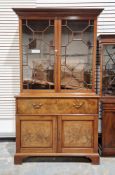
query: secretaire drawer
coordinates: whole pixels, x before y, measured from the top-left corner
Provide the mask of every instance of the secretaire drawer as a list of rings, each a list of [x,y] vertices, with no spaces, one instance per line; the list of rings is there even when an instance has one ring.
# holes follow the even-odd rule
[[[17,114],[96,114],[98,110],[98,100],[96,99],[86,99],[68,98],[24,98],[22,98],[17,99]]]
[[[103,104],[102,105],[104,110],[115,110],[115,103],[111,104],[113,103],[105,103]]]

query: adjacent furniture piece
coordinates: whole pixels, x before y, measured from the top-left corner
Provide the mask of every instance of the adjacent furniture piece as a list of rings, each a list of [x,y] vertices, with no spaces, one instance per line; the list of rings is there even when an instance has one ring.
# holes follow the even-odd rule
[[[96,37],[97,17],[103,9],[48,9],[38,8],[36,9],[13,9],[19,17],[20,57],[20,82],[21,92],[16,98],[16,145],[15,164],[21,163],[24,158],[31,156],[82,156],[91,159],[93,164],[99,164],[98,145],[98,109],[99,95],[95,93],[96,81]]]
[[[102,113],[102,152],[103,156],[115,156],[115,35],[100,35],[98,39],[99,43],[100,53],[100,65],[101,69],[100,84],[100,94],[102,98],[101,97]]]

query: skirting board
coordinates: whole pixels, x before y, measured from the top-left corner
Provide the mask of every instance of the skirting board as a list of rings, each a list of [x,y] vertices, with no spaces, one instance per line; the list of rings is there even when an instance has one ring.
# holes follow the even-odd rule
[[[0,133],[0,138],[15,138],[15,136],[16,138],[15,133],[9,133],[5,132],[7,133]]]

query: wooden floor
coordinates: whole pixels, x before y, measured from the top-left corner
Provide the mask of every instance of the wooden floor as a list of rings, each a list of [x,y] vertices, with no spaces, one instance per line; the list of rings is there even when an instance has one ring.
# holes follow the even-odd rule
[[[35,159],[31,158],[29,159],[21,165],[14,165],[14,161],[13,158],[15,151],[15,142],[11,142],[1,141],[0,144],[0,175],[115,175],[115,158],[103,158],[101,157],[100,165],[93,165],[86,160],[85,159],[85,162],[83,158],[63,158],[59,157],[57,160],[55,157],[51,158],[37,158]]]

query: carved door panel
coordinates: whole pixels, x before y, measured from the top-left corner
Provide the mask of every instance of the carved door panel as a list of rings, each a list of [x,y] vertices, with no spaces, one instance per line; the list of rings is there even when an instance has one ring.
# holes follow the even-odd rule
[[[59,119],[58,123],[59,123],[58,127],[60,127],[59,130],[59,135],[58,135],[60,142],[58,148],[59,146],[59,152],[71,152],[76,153],[74,152],[79,153],[87,152],[91,152],[93,151],[95,146],[94,145],[97,140],[97,136],[94,134],[94,130],[95,126],[96,123],[94,122],[95,118],[94,116],[61,116]]]
[[[56,116],[34,116],[28,117],[28,116],[21,120],[20,121],[21,136],[20,134],[21,141],[21,149],[23,153],[23,150],[26,150],[27,153],[29,149],[30,150],[33,152],[56,152],[57,148],[57,120]]]

